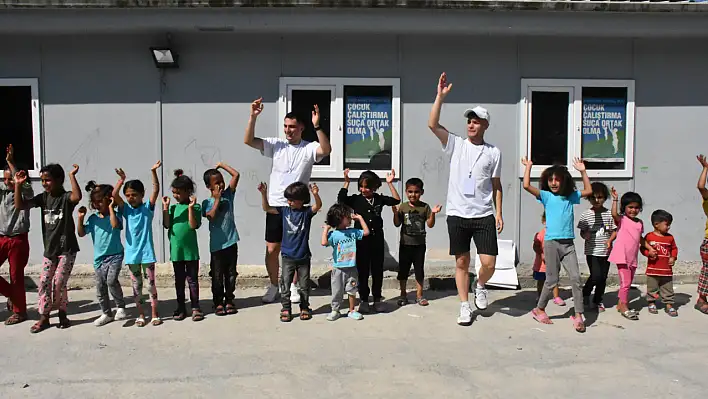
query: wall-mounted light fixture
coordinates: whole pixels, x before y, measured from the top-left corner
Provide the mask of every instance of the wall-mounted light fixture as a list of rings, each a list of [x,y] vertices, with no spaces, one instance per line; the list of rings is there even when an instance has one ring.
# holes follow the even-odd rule
[[[150,50],[156,67],[160,69],[173,68],[178,68],[178,55],[174,50],[169,47],[151,47]]]

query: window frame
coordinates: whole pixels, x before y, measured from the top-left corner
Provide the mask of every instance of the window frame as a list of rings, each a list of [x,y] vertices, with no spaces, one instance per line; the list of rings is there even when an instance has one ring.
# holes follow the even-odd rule
[[[391,157],[392,165],[397,177],[400,177],[401,143],[400,78],[355,78],[333,77],[279,77],[278,123],[279,127],[287,113],[291,108],[291,94],[293,90],[332,90],[332,97],[330,115],[330,142],[332,149],[330,156],[330,165],[313,165],[312,178],[343,178],[344,166],[344,126],[345,122],[344,103],[344,86],[386,86],[392,88],[392,138]],[[350,169],[350,178],[358,178],[364,169]],[[374,170],[374,172],[383,177],[391,170]],[[282,128],[278,137],[285,138]]]
[[[580,158],[582,154],[582,87],[592,87],[625,88],[627,92],[625,159],[623,169],[588,169],[587,173],[590,178],[634,178],[635,124],[635,114],[636,110],[635,97],[635,80],[571,79],[535,79],[521,78],[521,97],[519,102],[520,116],[519,138],[520,146],[520,157],[531,157],[531,109],[532,105],[531,96],[533,91],[543,91],[570,92],[568,131],[568,168],[572,176],[578,179],[581,175],[572,167],[572,159],[576,157]],[[544,169],[552,165],[533,165],[531,172],[531,178],[539,178]],[[519,177],[523,178],[525,167],[519,163]]]
[[[19,86],[30,87],[31,95],[32,135],[33,145],[34,167],[28,171],[30,178],[38,178],[40,170],[43,164],[42,153],[42,139],[40,113],[40,104],[38,91],[39,81],[37,78],[0,78],[0,86],[4,87]]]

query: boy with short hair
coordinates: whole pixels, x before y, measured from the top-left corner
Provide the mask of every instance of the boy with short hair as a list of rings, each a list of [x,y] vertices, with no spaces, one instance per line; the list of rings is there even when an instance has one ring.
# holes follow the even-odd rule
[[[650,257],[646,249],[642,247],[641,253],[648,257],[648,261],[646,273],[647,283],[647,293],[648,311],[653,314],[657,314],[656,300],[660,298],[665,307],[665,312],[672,317],[677,317],[678,313],[673,306],[674,302],[673,275],[672,268],[676,260],[678,252],[674,237],[669,232],[673,218],[671,214],[664,210],[657,210],[651,214],[651,222],[654,227],[654,231],[647,234],[645,238],[646,242],[657,251],[656,256]]]
[[[393,206],[393,222],[396,227],[401,227],[399,254],[399,269],[397,278],[400,284],[401,295],[397,302],[400,307],[408,304],[406,288],[411,265],[413,265],[416,283],[416,302],[421,306],[428,306],[428,301],[423,296],[424,268],[426,249],[426,226],[431,229],[435,224],[435,215],[441,211],[442,205],[437,205],[432,210],[427,203],[420,200],[424,192],[422,179],[412,178],[406,181],[405,190],[408,201],[398,206]]]

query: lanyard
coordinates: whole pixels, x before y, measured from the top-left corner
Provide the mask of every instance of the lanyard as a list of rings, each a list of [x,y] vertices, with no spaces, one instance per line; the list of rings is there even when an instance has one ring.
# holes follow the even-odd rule
[[[475,160],[472,164],[469,170],[469,174],[468,178],[470,178],[472,177],[472,173],[474,168],[480,159],[483,153],[485,148],[483,143],[482,147],[483,148],[479,151]]]

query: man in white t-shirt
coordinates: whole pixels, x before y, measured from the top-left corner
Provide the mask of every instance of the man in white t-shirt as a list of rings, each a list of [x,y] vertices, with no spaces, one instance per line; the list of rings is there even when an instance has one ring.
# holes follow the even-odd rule
[[[320,115],[316,104],[312,113],[312,121],[319,142],[309,142],[302,139],[302,134],[305,127],[303,122],[298,116],[291,112],[284,117],[284,127],[285,139],[274,137],[261,138],[255,137],[255,126],[257,118],[263,110],[263,100],[259,98],[251,104],[251,113],[245,133],[244,143],[253,148],[260,150],[263,155],[272,159],[272,167],[268,187],[268,197],[269,205],[275,207],[289,205],[284,196],[285,189],[291,184],[297,181],[308,184],[314,164],[330,154],[331,150],[329,139],[326,134],[320,127]],[[266,227],[265,231],[266,249],[265,262],[271,285],[262,299],[267,303],[274,302],[277,298],[279,289],[278,285],[279,257],[283,232],[281,215],[277,214],[266,214]],[[297,293],[296,289],[290,291]]]
[[[442,105],[452,86],[443,73],[440,77],[435,101],[430,114],[428,126],[441,142],[445,153],[450,157],[450,169],[446,207],[448,229],[450,244],[450,254],[456,257],[456,284],[461,302],[460,314],[457,321],[461,325],[470,325],[472,321],[472,311],[468,299],[469,283],[470,243],[473,239],[481,264],[475,295],[475,306],[482,311],[488,307],[487,292],[484,286],[494,273],[497,253],[497,234],[503,230],[501,171],[501,151],[494,146],[484,141],[484,134],[489,125],[490,117],[488,112],[484,107],[477,106],[464,112],[464,116],[467,120],[467,138],[462,138],[452,134],[439,123]]]

